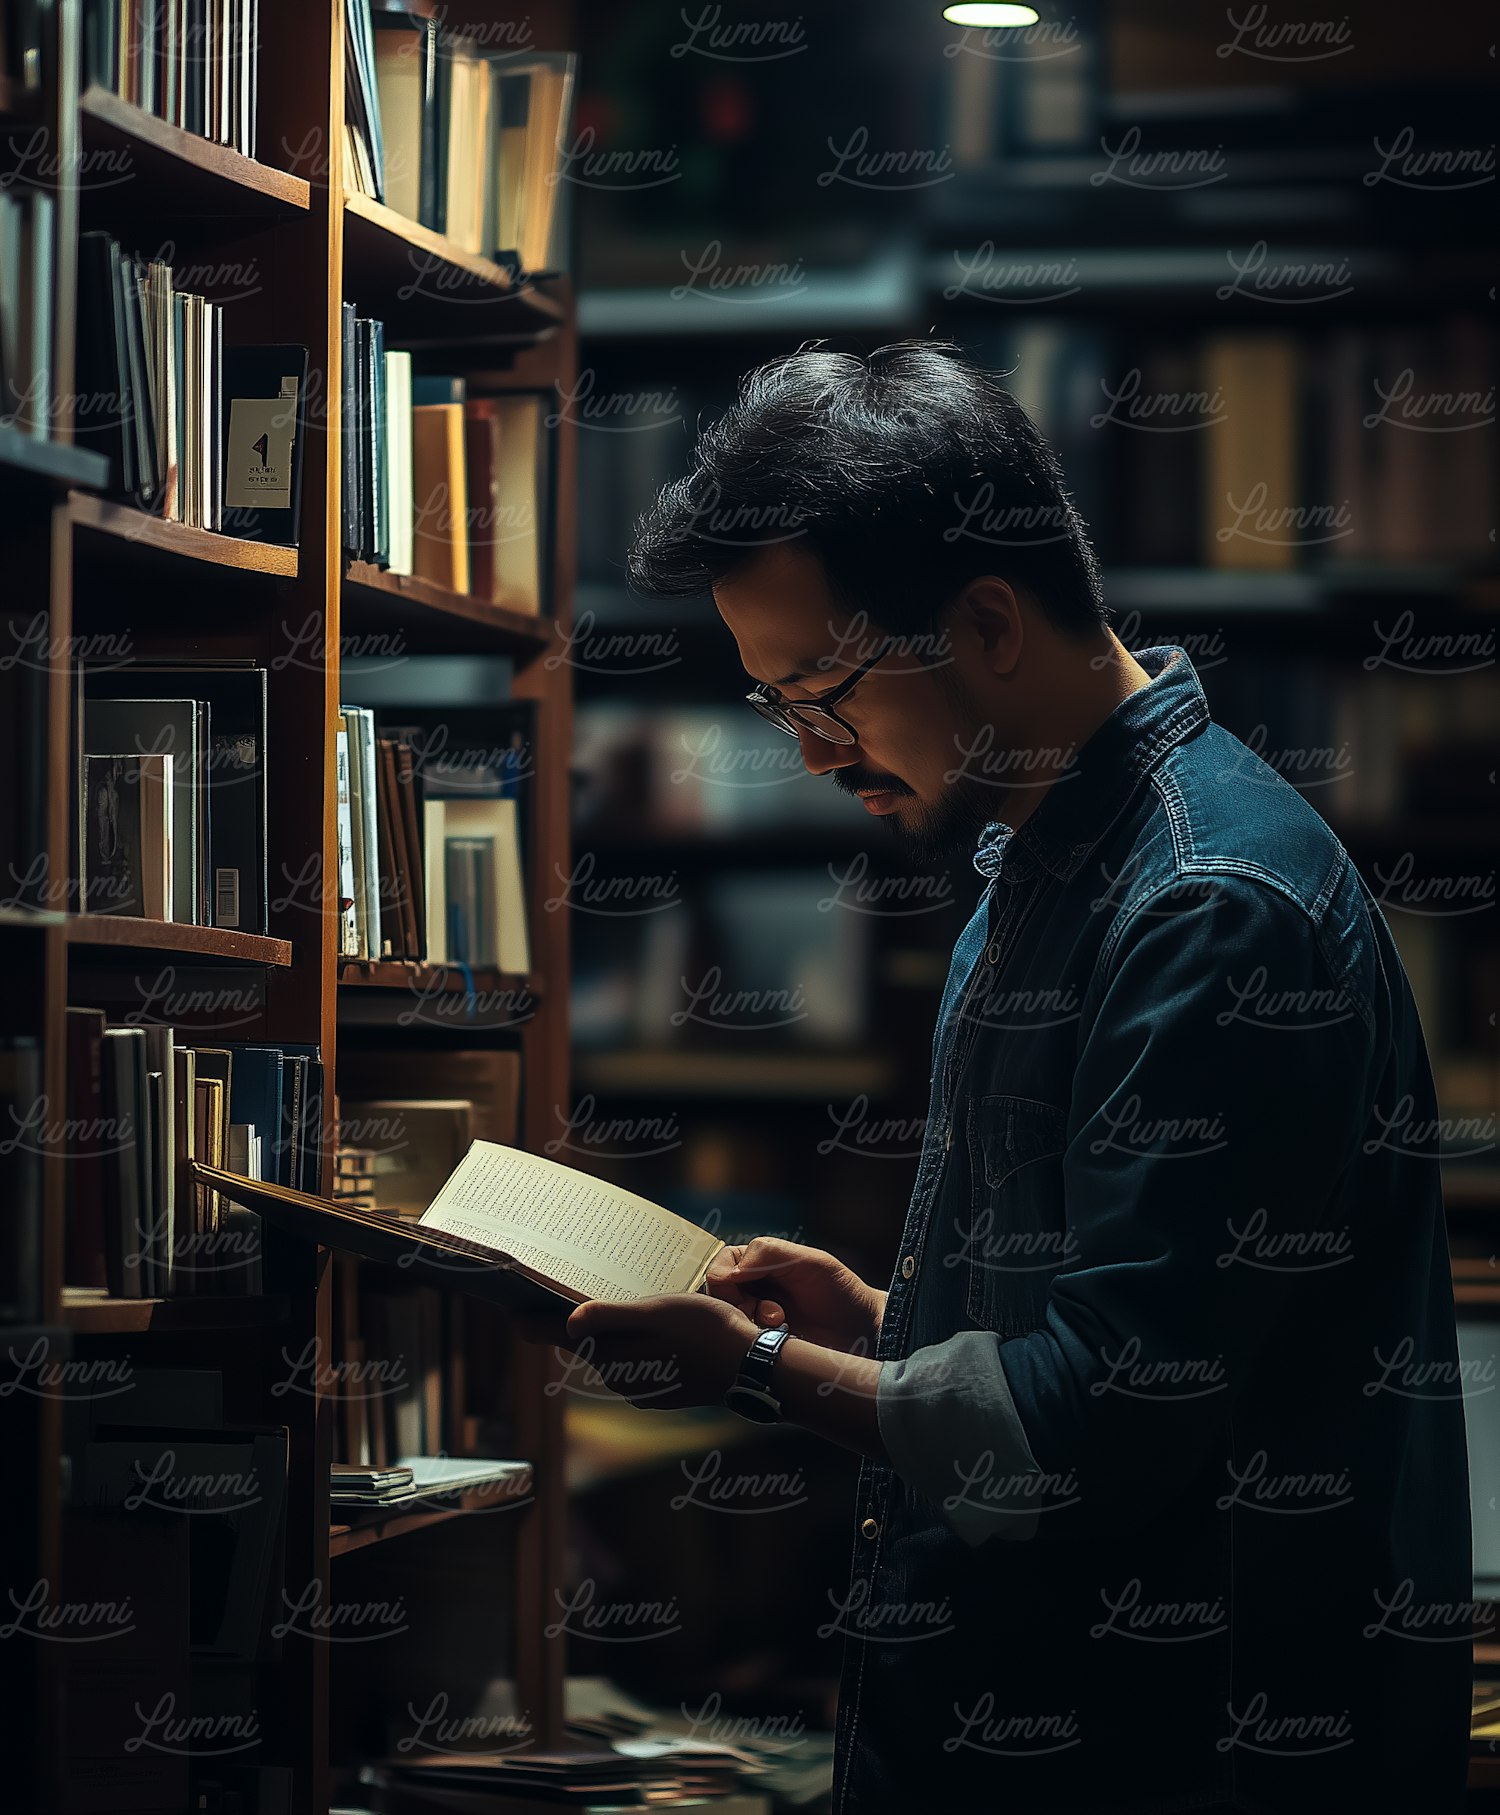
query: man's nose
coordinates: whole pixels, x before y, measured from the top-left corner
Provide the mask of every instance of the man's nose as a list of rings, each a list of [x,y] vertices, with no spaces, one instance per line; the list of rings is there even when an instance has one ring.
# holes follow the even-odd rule
[[[837,744],[808,729],[799,727],[798,740],[805,767],[812,775],[820,775],[859,762],[858,744]]]

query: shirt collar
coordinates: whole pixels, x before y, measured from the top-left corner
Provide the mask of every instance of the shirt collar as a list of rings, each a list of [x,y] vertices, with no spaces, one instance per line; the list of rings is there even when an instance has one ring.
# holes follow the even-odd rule
[[[987,877],[999,876],[1003,862],[1006,874],[1020,880],[1038,864],[1062,880],[1072,875],[1139,783],[1171,749],[1199,731],[1209,720],[1208,706],[1192,663],[1182,648],[1166,645],[1130,652],[1151,677],[1150,683],[1125,698],[1087,741],[1072,763],[1049,788],[1041,804],[1018,831],[1001,821],[991,821],[981,832],[973,860],[976,871]]]

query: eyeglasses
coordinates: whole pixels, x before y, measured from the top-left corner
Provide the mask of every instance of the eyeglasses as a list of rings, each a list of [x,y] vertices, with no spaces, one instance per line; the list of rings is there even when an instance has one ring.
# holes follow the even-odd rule
[[[857,731],[831,709],[846,700],[856,685],[890,650],[897,639],[891,636],[883,640],[876,652],[841,683],[815,701],[789,701],[770,683],[761,683],[745,697],[759,714],[790,735],[797,736],[805,729],[834,744],[847,745],[858,742]]]

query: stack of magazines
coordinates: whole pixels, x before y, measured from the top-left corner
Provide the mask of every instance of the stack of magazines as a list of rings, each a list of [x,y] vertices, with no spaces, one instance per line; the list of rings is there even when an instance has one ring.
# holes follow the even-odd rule
[[[420,1761],[365,1767],[360,1782],[378,1797],[378,1807],[388,1815],[468,1815],[492,1815],[499,1809],[527,1815],[563,1806],[594,1811],[691,1805],[711,1808],[719,1815],[767,1815],[770,1805],[764,1797],[736,1792],[733,1777],[696,1770],[681,1771],[676,1760],[649,1765],[612,1751],[531,1751],[485,1762],[435,1755]]]
[[[406,1457],[387,1467],[334,1462],[331,1468],[330,1501],[337,1506],[377,1508],[409,1507],[416,1502],[440,1502],[461,1494],[521,1499],[531,1491],[532,1464],[522,1461],[437,1457]]]

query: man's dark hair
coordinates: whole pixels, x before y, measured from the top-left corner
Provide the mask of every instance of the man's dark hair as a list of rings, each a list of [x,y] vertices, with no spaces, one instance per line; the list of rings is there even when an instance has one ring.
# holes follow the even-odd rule
[[[1005,386],[944,340],[906,340],[861,357],[811,342],[748,373],[731,408],[700,433],[688,474],[666,486],[637,523],[628,569],[635,590],[656,597],[706,594],[769,543],[796,542],[819,557],[833,595],[849,613],[862,609],[886,630],[905,634],[925,628],[967,580],[988,572],[1025,587],[1058,627],[1084,635],[1106,623],[1098,564],[1052,450]]]

